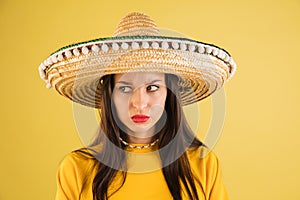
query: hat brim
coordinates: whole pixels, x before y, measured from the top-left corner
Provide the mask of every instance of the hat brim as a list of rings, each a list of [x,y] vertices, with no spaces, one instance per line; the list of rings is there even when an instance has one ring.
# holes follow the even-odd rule
[[[40,67],[41,76],[62,95],[70,99],[75,102],[91,107],[100,108],[101,96],[98,91],[101,86],[98,81],[104,76],[110,74],[137,72],[159,72],[177,75],[180,79],[179,86],[182,105],[187,105],[198,101],[207,97],[222,86],[224,82],[230,79],[233,75],[236,69],[236,65],[228,52],[214,45],[204,43],[188,39],[158,36],[125,36],[121,37],[103,38],[75,44],[60,49],[51,55]]]

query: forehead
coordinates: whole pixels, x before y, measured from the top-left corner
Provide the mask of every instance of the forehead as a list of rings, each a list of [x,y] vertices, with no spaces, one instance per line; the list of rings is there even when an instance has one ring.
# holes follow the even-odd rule
[[[115,83],[117,83],[122,81],[134,84],[145,84],[150,83],[154,81],[160,81],[163,83],[165,83],[165,75],[164,73],[148,72],[133,72],[131,73],[115,74],[114,79]]]

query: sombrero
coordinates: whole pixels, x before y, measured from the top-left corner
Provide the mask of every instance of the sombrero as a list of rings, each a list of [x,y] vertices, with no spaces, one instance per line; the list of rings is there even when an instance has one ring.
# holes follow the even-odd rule
[[[186,38],[162,36],[153,20],[147,15],[135,12],[129,14],[122,18],[116,29],[113,37],[101,38],[70,45],[62,48],[50,55],[39,67],[40,76],[46,83],[47,88],[53,87],[62,95],[70,99],[75,102],[91,107],[100,108],[101,95],[98,91],[101,86],[101,77],[111,74],[134,72],[159,72],[173,74],[179,76],[179,88],[182,105],[187,105],[198,101],[207,97],[219,88],[232,77],[236,70],[236,64],[228,52],[221,48],[214,45],[201,42]]]

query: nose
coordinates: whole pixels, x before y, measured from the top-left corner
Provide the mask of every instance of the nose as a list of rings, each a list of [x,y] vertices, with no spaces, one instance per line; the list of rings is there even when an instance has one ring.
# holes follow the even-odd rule
[[[141,88],[136,88],[133,93],[130,100],[130,105],[134,107],[134,108],[138,110],[142,110],[146,108],[148,105],[148,98],[147,94],[143,88],[144,87],[139,87]]]

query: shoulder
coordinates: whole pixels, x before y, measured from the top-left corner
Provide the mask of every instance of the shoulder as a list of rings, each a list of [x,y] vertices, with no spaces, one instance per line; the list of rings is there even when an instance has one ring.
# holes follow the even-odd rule
[[[195,162],[200,162],[208,164],[218,164],[218,159],[214,152],[210,149],[204,146],[200,146],[198,147],[190,148],[187,150],[187,154],[190,161]]]
[[[219,160],[213,151],[205,147],[201,146],[193,149],[189,149],[188,152],[188,156],[193,173],[201,183],[206,194],[212,198],[210,199],[228,199],[228,196],[224,185],[222,180],[222,176],[220,164]]]
[[[60,168],[66,168],[64,167],[71,168],[86,168],[89,166],[97,164],[94,158],[91,154],[89,154],[88,150],[84,149],[79,149],[72,152],[71,152],[64,157],[60,164]]]
[[[203,175],[206,175],[206,178],[212,178],[214,173],[215,174],[216,174],[220,167],[219,159],[218,158],[214,152],[210,149],[206,147],[202,146],[194,148],[188,150],[187,153],[189,161],[191,165],[191,167],[197,171],[201,171],[202,176]]]
[[[87,150],[83,149],[79,149],[68,154],[62,160],[58,169],[58,175],[60,178],[65,177],[71,177],[76,178],[77,182],[81,182],[81,181],[87,174],[91,174],[97,167],[98,162],[97,162],[95,158],[89,154]]]
[[[219,165],[219,161],[217,157],[214,152],[209,149],[205,147],[201,146],[193,149],[189,149],[188,152],[188,156],[191,168],[196,176],[206,183],[213,181],[211,182],[213,182],[217,175],[220,167]]]
[[[61,162],[57,172],[57,188],[56,199],[77,199],[83,193],[83,189],[82,191],[84,185],[90,185],[91,183],[88,177],[94,174],[96,169],[97,163],[93,157],[88,154],[85,150],[81,149],[82,150],[77,150],[68,154],[64,158]],[[91,187],[86,187],[89,188]]]

